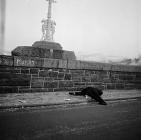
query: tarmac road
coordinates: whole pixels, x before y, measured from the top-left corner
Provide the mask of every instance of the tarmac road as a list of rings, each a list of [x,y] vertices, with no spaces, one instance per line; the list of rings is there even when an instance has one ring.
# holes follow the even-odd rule
[[[31,108],[23,110],[0,111],[0,139],[3,140],[126,140],[124,139],[131,140],[137,140],[141,139],[141,99],[137,98],[139,99],[134,99],[124,100],[113,102],[108,102],[107,106],[100,105],[96,103],[81,104],[61,106],[52,107],[38,108]]]

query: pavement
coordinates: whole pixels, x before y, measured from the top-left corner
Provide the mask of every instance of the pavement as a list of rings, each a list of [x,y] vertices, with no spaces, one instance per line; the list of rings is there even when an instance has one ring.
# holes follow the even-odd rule
[[[82,96],[79,96],[69,95],[69,92],[40,92],[36,93],[16,93],[0,94],[0,109],[15,108],[33,107],[42,106],[49,106],[56,105],[69,104],[86,103],[91,100],[90,98],[86,98]],[[128,99],[141,98],[141,90],[104,90],[103,93],[102,97],[105,101],[109,102],[110,101],[121,100]]]

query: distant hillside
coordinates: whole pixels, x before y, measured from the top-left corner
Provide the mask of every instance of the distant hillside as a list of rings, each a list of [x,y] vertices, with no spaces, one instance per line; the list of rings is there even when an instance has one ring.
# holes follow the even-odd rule
[[[127,58],[126,60],[126,58],[120,61],[114,62],[110,60],[109,63],[117,64],[130,65],[141,65],[141,56],[137,57],[139,58],[129,59]]]
[[[106,63],[116,64],[129,65],[141,65],[141,55],[139,55],[139,57],[133,59],[129,58],[125,58],[114,56],[106,56],[101,54],[95,53],[93,54],[77,54],[77,58],[78,60],[89,61],[101,62]]]

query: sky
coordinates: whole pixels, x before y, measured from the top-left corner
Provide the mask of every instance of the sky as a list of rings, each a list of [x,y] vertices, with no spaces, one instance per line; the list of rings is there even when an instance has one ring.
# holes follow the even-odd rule
[[[52,14],[52,18],[56,23],[56,31],[54,35],[55,42],[57,42],[61,44],[64,50],[74,51],[79,58],[80,59],[85,59],[90,60],[97,59],[105,59],[106,57],[117,58],[133,58],[138,57],[141,53],[141,0],[56,0],[58,2],[53,4]],[[39,41],[42,35],[41,26],[41,20],[47,16],[48,4],[47,0],[7,0],[6,11],[5,37],[5,52],[9,52],[18,46],[31,46],[35,41]]]

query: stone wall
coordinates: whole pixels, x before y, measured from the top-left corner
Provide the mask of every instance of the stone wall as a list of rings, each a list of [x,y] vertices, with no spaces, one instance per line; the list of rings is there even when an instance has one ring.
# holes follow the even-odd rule
[[[141,89],[141,67],[137,66],[114,65],[110,64],[93,62],[66,60],[56,59],[23,57],[11,56],[0,56],[0,93],[6,93],[11,92],[9,93],[17,92],[21,93],[26,92],[43,92],[66,91],[73,91],[80,90],[85,87],[90,86],[97,87],[103,89]]]

